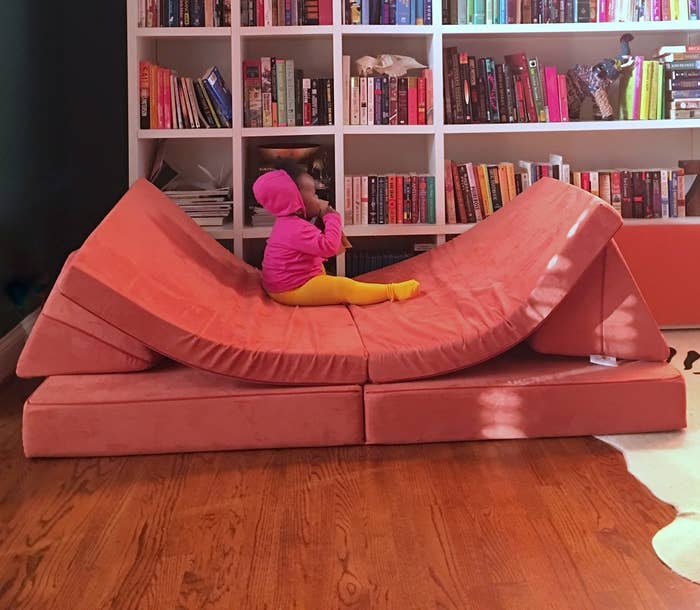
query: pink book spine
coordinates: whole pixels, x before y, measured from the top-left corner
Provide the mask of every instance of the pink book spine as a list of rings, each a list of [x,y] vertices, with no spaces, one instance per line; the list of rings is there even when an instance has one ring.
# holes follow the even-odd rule
[[[418,101],[417,78],[413,77],[410,77],[408,87],[408,125],[418,125]]]
[[[159,130],[165,128],[165,119],[164,96],[164,92],[165,88],[164,83],[164,69],[160,67],[158,68],[157,93],[157,106],[158,126]]]
[[[662,21],[661,8],[661,0],[652,0],[652,17],[653,21]]]
[[[632,119],[639,120],[641,115],[641,94],[642,84],[643,66],[644,56],[636,56],[633,69],[634,90]]]
[[[607,22],[607,5],[610,0],[598,0],[598,11],[597,22]]]
[[[544,71],[545,73],[546,101],[548,109],[550,122],[561,122],[561,117],[559,105],[559,98],[557,74],[555,66],[545,66]]]
[[[332,0],[320,0],[319,5],[319,25],[332,25],[333,21]]]
[[[562,74],[558,74],[557,77],[559,100],[560,121],[564,122],[568,122],[569,120],[568,104],[566,80],[566,75]]]

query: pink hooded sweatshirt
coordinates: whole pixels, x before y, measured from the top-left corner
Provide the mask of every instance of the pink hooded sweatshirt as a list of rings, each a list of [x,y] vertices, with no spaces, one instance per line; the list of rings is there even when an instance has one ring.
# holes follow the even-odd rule
[[[277,217],[266,245],[263,261],[262,282],[266,291],[273,293],[285,292],[302,286],[309,280],[323,272],[322,261],[336,254],[340,247],[342,230],[339,214],[331,213],[324,216],[325,231],[321,231],[305,218],[305,210],[301,193],[289,175],[284,170],[276,170],[267,173],[258,178],[253,186],[253,192],[258,202]],[[296,215],[300,210],[304,216]]]

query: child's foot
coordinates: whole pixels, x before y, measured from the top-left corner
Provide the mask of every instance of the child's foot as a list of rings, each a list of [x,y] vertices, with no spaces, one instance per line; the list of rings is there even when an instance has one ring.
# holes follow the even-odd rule
[[[390,300],[396,300],[400,301],[412,298],[418,294],[420,287],[419,281],[414,280],[410,280],[402,282],[389,284]]]

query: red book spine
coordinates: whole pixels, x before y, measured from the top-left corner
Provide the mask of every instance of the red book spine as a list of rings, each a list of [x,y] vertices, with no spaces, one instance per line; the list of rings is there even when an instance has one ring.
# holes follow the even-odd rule
[[[165,117],[164,94],[165,89],[164,80],[164,73],[165,69],[158,67],[157,86],[157,106],[158,128],[162,130],[165,126]]]
[[[319,5],[319,25],[332,25],[333,21],[332,0],[320,0]]]
[[[257,0],[256,7],[256,26],[265,26],[265,0]]]
[[[388,222],[392,224],[396,223],[396,175],[388,175],[388,191],[387,195],[388,203]]]
[[[586,171],[582,171],[581,174],[581,188],[586,191],[590,193],[591,189],[590,176],[590,172]]]
[[[417,77],[408,77],[408,125],[418,125],[418,105],[417,82]]]
[[[417,79],[417,125],[426,125],[426,79],[421,77]]]
[[[164,92],[163,90],[164,104],[164,125],[165,129],[173,129],[172,116],[171,89],[171,80],[170,76],[171,72],[169,69],[164,69],[163,76]]]

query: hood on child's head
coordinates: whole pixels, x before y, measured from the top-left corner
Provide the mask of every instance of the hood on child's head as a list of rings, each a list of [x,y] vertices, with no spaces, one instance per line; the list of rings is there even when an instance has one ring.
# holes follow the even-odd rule
[[[275,170],[266,173],[259,177],[253,185],[253,192],[256,199],[262,206],[276,216],[286,216],[295,214],[300,210],[306,215],[303,199],[299,190],[292,178],[283,170]]]

